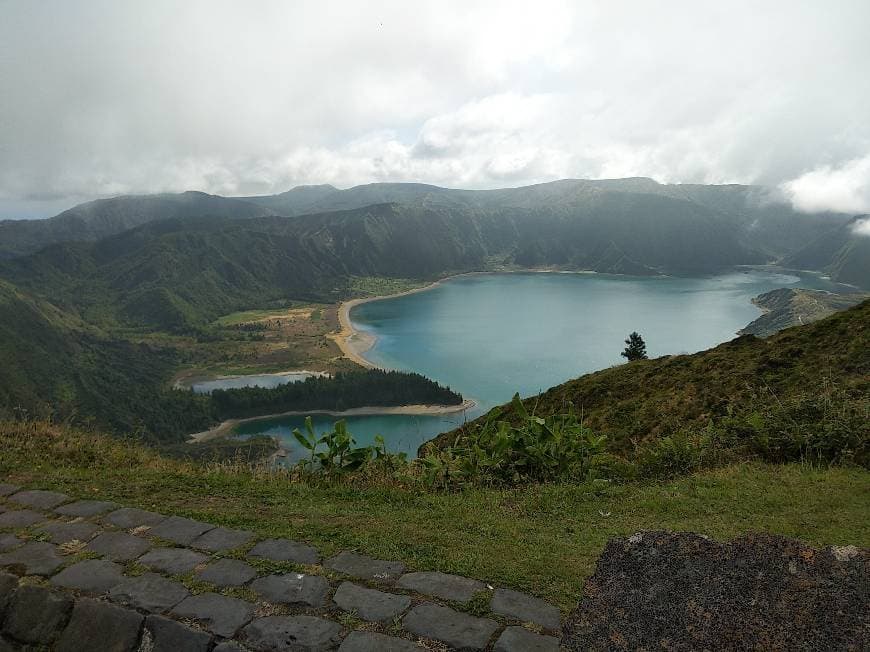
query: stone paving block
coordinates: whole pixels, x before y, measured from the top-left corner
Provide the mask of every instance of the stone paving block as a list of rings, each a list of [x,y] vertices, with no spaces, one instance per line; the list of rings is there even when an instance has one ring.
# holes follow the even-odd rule
[[[60,515],[78,517],[90,517],[99,515],[116,509],[119,507],[116,503],[103,501],[91,500],[81,500],[61,506],[53,510]]]
[[[203,534],[195,539],[191,544],[192,547],[213,552],[223,552],[234,549],[247,544],[253,540],[255,536],[253,532],[217,527]]]
[[[125,532],[104,532],[88,543],[86,549],[104,556],[113,561],[130,561],[137,558],[149,550],[152,546],[147,540],[129,534]]]
[[[424,648],[412,641],[384,635],[376,632],[358,631],[352,631],[344,640],[337,652],[421,652]]]
[[[137,560],[141,564],[155,570],[174,575],[190,572],[197,566],[208,560],[208,556],[185,548],[158,548],[151,550]]]
[[[70,497],[62,493],[52,491],[36,490],[23,490],[8,497],[9,501],[32,508],[45,510],[52,509],[65,502],[69,501]]]
[[[492,619],[474,617],[439,605],[425,603],[412,609],[404,618],[403,625],[410,632],[416,635],[441,641],[456,649],[483,650],[493,634],[498,628],[498,624]]]
[[[151,652],[208,652],[212,641],[212,636],[207,633],[189,628],[171,619],[156,615],[150,615],[145,620],[145,633],[143,633],[143,642],[142,649]]]
[[[256,544],[248,554],[252,557],[261,558],[273,561],[292,562],[302,564],[318,564],[320,559],[316,550],[306,544],[286,539],[267,539]]]
[[[247,652],[247,650],[238,644],[233,641],[224,641],[213,648],[212,652]]]
[[[71,523],[63,522],[51,522],[37,528],[38,531],[49,535],[50,541],[56,544],[61,544],[76,540],[83,542],[88,542],[100,529],[98,525],[85,521]]]
[[[220,587],[232,587],[245,585],[256,577],[256,571],[249,565],[242,561],[234,559],[221,559],[211,563],[204,569],[199,572],[199,579],[210,583]]]
[[[231,638],[245,625],[250,622],[254,612],[254,605],[242,600],[213,593],[206,593],[188,597],[172,609],[172,613],[181,618],[188,618],[199,622],[209,631],[219,636]]]
[[[82,598],[76,602],[69,623],[63,632],[55,648],[56,652],[78,652],[96,650],[103,652],[131,652],[138,648],[139,635],[144,617],[134,611],[98,601]]]
[[[242,631],[241,638],[245,644],[258,651],[269,652],[283,650],[314,652],[332,650],[340,643],[341,626],[334,622],[313,616],[273,616],[256,619]]]
[[[24,540],[19,538],[13,534],[0,534],[0,553],[8,551],[24,543]]]
[[[140,576],[128,578],[110,590],[108,596],[110,600],[116,603],[154,613],[163,613],[189,596],[189,591],[180,583],[166,578],[156,573],[147,573]]]
[[[72,589],[94,594],[104,594],[125,580],[123,569],[120,565],[110,561],[89,559],[77,563],[66,568],[52,578],[51,583],[56,586]]]
[[[415,572],[403,575],[397,582],[397,586],[424,594],[462,603],[469,602],[477,593],[488,590],[484,583],[464,577],[438,572]]]
[[[47,520],[45,516],[38,512],[31,510],[11,510],[0,514],[0,528],[24,528]]]
[[[170,516],[160,523],[151,528],[147,535],[171,541],[179,545],[190,545],[192,541],[201,535],[215,528],[214,525],[209,524],[182,517]]]
[[[393,581],[404,572],[405,566],[400,562],[394,562],[375,559],[367,556],[345,551],[324,562],[325,566],[331,569],[359,579],[372,579],[386,581]]]
[[[289,573],[281,575],[271,575],[260,578],[251,583],[250,588],[271,602],[282,604],[304,604],[315,607],[324,606],[330,586],[324,577],[294,573]]]
[[[136,508],[122,508],[111,512],[102,518],[102,522],[123,529],[130,529],[142,527],[152,527],[165,520],[165,516],[152,512]]]
[[[522,627],[512,626],[506,628],[497,640],[493,648],[494,652],[560,652],[559,639],[552,636],[546,636],[534,633]]]
[[[52,591],[40,586],[32,585],[25,585],[18,588],[11,601],[3,626],[4,633],[20,642],[39,645],[50,645],[66,624],[73,602],[70,597],[60,592]]]
[[[65,561],[59,554],[57,546],[48,543],[31,541],[18,548],[6,553],[0,554],[0,567],[20,568],[28,575],[52,575]]]
[[[359,586],[350,582],[343,582],[336,592],[333,600],[343,611],[355,612],[359,618],[369,621],[390,621],[403,612],[410,606],[411,600],[408,596],[392,594]]]
[[[495,590],[491,603],[491,611],[497,614],[536,624],[549,630],[556,631],[560,629],[560,613],[558,608],[532,596],[517,591],[499,588]]]
[[[21,488],[17,485],[6,483],[0,483],[0,497],[3,497],[11,495],[20,491]]]

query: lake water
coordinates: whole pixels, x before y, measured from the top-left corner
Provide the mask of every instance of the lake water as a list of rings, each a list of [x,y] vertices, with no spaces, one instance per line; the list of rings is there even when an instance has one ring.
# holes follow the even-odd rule
[[[706,278],[638,277],[591,274],[535,273],[481,274],[454,278],[423,292],[362,304],[353,309],[350,316],[356,328],[372,333],[378,340],[365,357],[380,367],[420,372],[479,402],[468,414],[429,416],[388,415],[347,417],[348,427],[360,444],[370,443],[377,433],[384,436],[389,448],[413,454],[421,443],[510,399],[515,392],[529,397],[576,376],[624,362],[620,355],[625,337],[636,329],[645,339],[650,357],[703,350],[734,337],[737,331],[762,313],[750,302],[754,296],[778,287],[804,287],[833,290],[834,285],[816,276],[749,269]],[[236,432],[241,435],[267,434],[285,439],[288,448],[293,449],[292,428],[301,426],[303,418],[288,417],[245,423]],[[313,419],[319,431],[329,427],[336,418],[320,414]]]
[[[234,376],[194,382],[190,386],[195,393],[202,394],[207,394],[216,389],[236,389],[246,387],[255,387],[272,388],[292,382],[302,381],[315,374],[305,372],[290,373]]]

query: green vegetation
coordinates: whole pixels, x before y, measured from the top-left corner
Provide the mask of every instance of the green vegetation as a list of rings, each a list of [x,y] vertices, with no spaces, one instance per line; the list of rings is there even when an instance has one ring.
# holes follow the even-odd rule
[[[577,604],[582,586],[607,540],[642,530],[662,529],[698,531],[721,540],[759,529],[799,538],[815,545],[866,545],[870,537],[870,473],[857,468],[796,465],[737,464],[660,483],[610,483],[577,481],[504,487],[469,487],[460,491],[433,492],[397,484],[384,475],[375,479],[356,473],[333,481],[293,482],[287,474],[262,472],[243,464],[203,465],[165,459],[135,444],[54,424],[0,423],[0,472],[14,482],[63,491],[93,497],[257,531],[264,536],[284,536],[313,543],[325,556],[349,548],[382,558],[403,560],[412,570],[443,570],[527,590],[568,610]]]
[[[627,345],[620,355],[625,358],[630,362],[644,359],[648,359],[645,342],[637,332],[632,332],[624,342]]]
[[[210,394],[211,404],[219,419],[248,417],[292,411],[317,410],[341,411],[366,406],[395,406],[419,404],[434,405],[459,405],[463,400],[461,395],[419,374],[375,369],[368,369],[349,373],[338,373],[331,377],[310,377],[301,382],[289,383],[273,388],[252,387],[224,390],[215,390]]]
[[[827,428],[823,419],[841,413],[853,429],[853,436],[865,445],[870,436],[870,419],[860,420],[867,412],[870,393],[870,301],[809,325],[788,329],[764,340],[745,335],[706,351],[691,355],[668,356],[651,360],[642,360],[582,376],[523,401],[528,412],[542,416],[564,413],[570,409],[582,417],[584,426],[601,435],[606,435],[609,452],[628,456],[641,444],[681,433],[702,433],[709,427],[731,431],[755,427],[764,416],[780,410],[780,416],[770,416],[783,428],[795,438],[798,426],[810,430],[817,426]],[[451,433],[442,434],[433,443],[439,447],[453,446],[494,417],[516,423],[523,419],[509,404]]]
[[[863,292],[840,294],[814,290],[786,288],[780,288],[760,295],[753,299],[753,303],[763,309],[765,313],[741,330],[739,334],[751,334],[760,337],[766,337],[789,327],[808,324],[828,316],[840,310],[844,310],[870,298],[870,294]]]

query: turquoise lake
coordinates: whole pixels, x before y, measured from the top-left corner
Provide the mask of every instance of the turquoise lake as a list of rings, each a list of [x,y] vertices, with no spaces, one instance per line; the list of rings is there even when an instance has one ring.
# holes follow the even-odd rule
[[[569,379],[623,362],[620,356],[626,335],[636,329],[645,339],[650,357],[699,351],[736,337],[736,332],[762,313],[750,302],[755,295],[780,287],[836,288],[818,276],[768,270],[748,269],[705,278],[639,277],[565,273],[516,273],[471,275],[451,279],[423,292],[361,304],[350,312],[355,327],[378,338],[365,357],[381,367],[419,372],[456,390],[479,404],[467,413],[433,416],[384,415],[347,417],[348,427],[360,444],[370,443],[376,434],[383,434],[389,448],[414,454],[419,444],[510,399],[516,391],[523,397],[534,395]],[[304,423],[302,417],[281,417],[242,424],[236,431],[239,435],[266,434],[280,437],[292,453],[295,446],[290,432]],[[320,431],[330,426],[336,417],[317,415],[313,420]]]

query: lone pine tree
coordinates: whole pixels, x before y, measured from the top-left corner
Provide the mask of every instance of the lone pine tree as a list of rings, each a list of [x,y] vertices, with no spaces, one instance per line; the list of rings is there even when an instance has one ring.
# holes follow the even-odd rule
[[[622,351],[621,356],[625,357],[629,362],[642,359],[647,359],[646,344],[638,332],[632,332],[624,342],[628,346]]]

